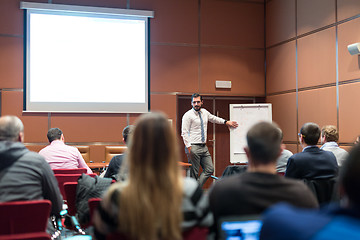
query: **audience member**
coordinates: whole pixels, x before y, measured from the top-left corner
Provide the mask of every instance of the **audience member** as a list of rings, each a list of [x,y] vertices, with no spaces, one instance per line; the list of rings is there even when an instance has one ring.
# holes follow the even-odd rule
[[[356,140],[354,141],[354,145],[355,145],[359,144],[360,140],[360,136],[357,136]]]
[[[227,216],[240,215],[260,214],[271,205],[283,201],[287,202],[300,207],[311,208],[319,207],[317,201],[313,194],[304,183],[296,180],[290,179],[277,175],[276,170],[276,161],[281,152],[281,133],[275,124],[267,122],[260,122],[252,127],[247,134],[247,140],[248,146],[244,149],[248,159],[248,171],[239,175],[232,176],[222,179],[215,183],[210,192],[210,208],[214,215],[215,223],[212,228],[212,232],[217,232],[217,224],[221,217]]]
[[[339,134],[336,127],[332,125],[327,125],[322,128],[321,133],[321,143],[323,144],[320,149],[324,149],[323,150],[332,152],[335,156],[339,167],[340,166],[341,166],[344,161],[347,157],[348,154],[347,151],[339,147],[337,143],[339,138]]]
[[[110,162],[105,174],[104,177],[108,178],[112,178],[116,180],[119,180],[119,172],[120,168],[127,168],[125,165],[124,161],[125,157],[126,154],[124,153],[113,157]],[[128,139],[130,136],[133,130],[134,126],[130,125],[129,125],[124,128],[122,133],[123,137],[123,142],[127,145],[128,143]],[[123,169],[120,171],[124,172],[127,172],[127,169]]]
[[[63,201],[59,190],[57,181],[49,165],[42,156],[34,152],[29,151],[23,144],[24,138],[24,126],[20,119],[15,116],[4,116],[0,118],[0,202],[49,199],[52,204],[51,214],[58,217],[61,210]]]
[[[303,151],[299,153],[295,154],[289,158],[285,175],[287,177],[299,179],[318,179],[329,178],[337,176],[338,172],[338,165],[335,157],[332,152],[326,151],[319,149],[316,145],[318,142],[320,137],[321,131],[318,125],[314,123],[305,123],[302,127],[299,134],[300,143],[303,149]]]
[[[79,151],[76,147],[68,146],[65,144],[65,140],[64,136],[62,132],[59,128],[52,128],[48,130],[47,137],[49,141],[50,145],[47,146],[41,150],[40,150],[39,154],[43,156],[50,165],[52,169],[67,169],[82,168],[86,168],[89,175],[93,171],[88,167]]]
[[[360,239],[360,193],[358,189],[360,182],[360,146],[356,145],[350,152],[347,159],[344,163],[341,170],[339,181],[340,191],[343,196],[343,201],[339,205],[330,205],[317,211],[304,210],[298,209],[294,207],[282,204],[277,205],[270,209],[265,213],[263,227],[262,227],[260,239],[265,240],[315,240]]]
[[[94,234],[97,240],[112,232],[119,232],[131,239],[144,240],[167,239],[177,240],[182,239],[181,230],[186,230],[196,225],[202,225],[209,226],[212,222],[212,216],[208,210],[208,200],[194,178],[182,178],[179,165],[178,145],[175,134],[166,117],[159,113],[149,113],[141,116],[137,123],[132,135],[127,154],[129,169],[129,176],[127,181],[113,184],[105,195],[98,212],[95,213],[94,225],[95,229]]]
[[[292,152],[286,149],[285,148],[285,144],[282,144],[281,146],[282,150],[281,154],[278,158],[276,162],[276,171],[280,173],[285,173],[288,160],[293,154]],[[281,142],[283,139],[283,134],[280,128],[279,127],[279,131],[281,131]]]

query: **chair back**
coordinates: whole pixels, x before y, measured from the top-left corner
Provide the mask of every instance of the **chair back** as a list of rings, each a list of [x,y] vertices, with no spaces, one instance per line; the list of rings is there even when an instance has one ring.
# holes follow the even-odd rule
[[[90,163],[90,147],[88,146],[74,146],[78,149],[86,163]]]
[[[248,167],[247,165],[241,164],[239,165],[231,165],[227,166],[222,175],[222,177],[226,177],[236,174],[240,174],[244,172],[246,172],[246,171]]]
[[[333,177],[335,178],[317,179],[304,179],[304,182],[310,189],[315,195],[317,197],[319,204],[324,204],[339,200],[339,197],[337,192],[336,187],[337,178]]]
[[[128,146],[106,146],[105,149],[105,162],[108,163],[109,163],[112,158],[117,155],[123,154],[126,151],[127,147]]]
[[[93,225],[93,221],[92,220],[94,215],[94,211],[97,209],[100,204],[101,200],[101,198],[90,198],[88,201],[89,208],[90,212],[90,225]]]
[[[205,227],[195,227],[183,233],[183,240],[206,240],[207,238],[208,232],[209,234],[209,229]]]
[[[1,234],[2,235],[9,234],[20,234],[40,232],[46,232],[48,221],[50,214],[51,206],[51,202],[48,200],[35,200],[31,201],[24,201],[4,202],[0,203],[0,238],[2,238]]]
[[[86,168],[76,168],[74,169],[52,169],[55,175],[56,174],[80,174],[88,172]]]
[[[79,178],[83,174],[54,174],[58,182],[58,184],[59,188],[64,200],[67,200],[67,198],[64,187],[64,183],[69,182],[77,182]],[[97,176],[97,175],[93,173],[91,174],[85,174],[93,177]]]
[[[72,216],[75,216],[77,211],[76,206],[76,191],[78,183],[77,181],[75,182],[65,182],[63,185],[66,198],[67,202],[68,209],[68,214]]]
[[[64,188],[64,183],[67,182],[77,182],[78,178],[82,175],[80,174],[55,174],[56,180],[57,178],[59,188],[64,200],[67,200],[67,197]]]

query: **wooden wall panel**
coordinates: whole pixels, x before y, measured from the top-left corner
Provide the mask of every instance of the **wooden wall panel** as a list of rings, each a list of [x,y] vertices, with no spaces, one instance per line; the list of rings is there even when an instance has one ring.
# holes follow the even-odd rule
[[[198,91],[198,49],[195,47],[171,46],[164,46],[152,45],[151,48],[151,92],[189,92]]]
[[[8,115],[14,115],[20,118],[24,124],[24,128],[25,142],[37,142],[46,143],[47,141],[46,135],[48,128],[48,122],[47,113],[22,113],[22,108],[23,104],[22,101],[22,97],[23,93],[14,91],[5,91],[1,93],[1,116]]]
[[[153,94],[151,97],[151,111],[160,111],[164,113],[168,116],[168,118],[172,120],[172,124],[174,129],[176,129],[176,122],[177,110],[176,105],[177,107],[176,100],[176,95],[167,95],[157,94]]]
[[[273,121],[277,123],[283,132],[283,141],[297,141],[296,110],[296,93],[287,93],[289,94],[284,94],[272,96],[268,96],[265,101],[272,104],[272,115]]]
[[[292,152],[293,154],[298,153],[298,149],[297,144],[286,144],[286,149]]]
[[[19,35],[23,35],[23,13],[21,9],[20,11],[20,0],[3,0],[1,1],[0,2],[0,34]],[[0,45],[1,47],[1,42]]]
[[[150,25],[151,33],[151,42],[184,43],[198,43],[198,2],[191,0],[174,0],[170,1],[166,0],[130,0],[130,8],[150,10],[154,11],[154,18],[150,20],[151,26]]]
[[[295,29],[296,25],[295,20],[295,0],[270,0],[266,5],[266,46],[270,46],[275,44],[289,39],[295,37]]]
[[[277,0],[266,1],[266,34],[267,57],[266,61],[267,73],[266,89],[272,95],[267,97],[267,101],[272,102],[274,109],[279,108],[285,103],[273,100],[283,95],[282,91],[293,90],[280,87],[289,85],[288,79],[282,75],[289,72],[289,60],[282,60],[283,56],[290,56],[295,53],[296,77],[298,81],[295,94],[298,99],[298,105],[295,110],[298,116],[296,120],[299,129],[306,122],[312,121],[320,125],[331,124],[339,126],[340,143],[348,147],[352,144],[357,134],[360,130],[356,121],[359,117],[353,107],[356,103],[357,96],[360,89],[360,57],[350,55],[347,49],[348,44],[360,42],[360,35],[358,30],[360,26],[360,2],[356,0],[338,0],[334,1],[320,0],[316,1],[308,0],[287,1]],[[291,32],[290,28],[284,28],[285,23],[281,23],[278,19],[287,17],[286,16],[297,16],[297,30],[294,34],[297,38],[295,51],[286,45],[292,42],[286,42],[286,34]],[[293,20],[289,17],[286,24],[292,24]],[[297,2],[296,11],[292,6],[293,2]],[[276,64],[277,68],[272,65],[276,60],[281,62]],[[292,9],[283,14],[284,9]],[[303,150],[299,146],[299,151]]]
[[[317,123],[320,127],[320,128],[324,125],[335,125],[336,127],[337,121],[336,94],[336,87],[326,87],[328,88],[317,89],[299,92],[299,96],[298,98],[299,104],[298,109],[299,113],[299,120],[298,131],[304,123],[311,122]]]
[[[235,46],[242,46],[256,48],[264,48],[264,8],[263,4],[256,4],[237,1],[225,1],[209,0],[207,1],[203,1],[201,5],[201,44]]]
[[[360,14],[360,2],[357,0],[337,0],[338,17],[338,21],[340,21],[353,16]]]
[[[129,114],[129,124],[131,125],[135,125],[137,120],[142,114]]]
[[[219,48],[201,48],[201,86],[200,88],[202,93],[220,93],[225,95],[228,94],[255,95],[264,95],[265,90],[264,87],[264,69],[262,65],[264,62],[264,56],[263,51],[257,50],[243,50]],[[232,81],[232,85],[231,90],[217,89],[215,87],[216,80]]]
[[[323,0],[297,0],[297,34],[300,35],[331,24],[335,23],[335,1]]]
[[[347,46],[354,43],[360,42],[360,32],[356,29],[360,29],[360,17],[351,21],[340,24],[338,28],[339,62],[339,81],[349,80],[353,79],[360,78],[360,60],[359,55],[350,55],[347,49]],[[360,6],[360,1],[359,4]]]
[[[47,146],[47,144],[37,145],[29,145],[25,144],[25,145],[29,150],[34,152],[38,152],[42,149]]]
[[[18,37],[0,37],[0,88],[22,88],[23,84],[23,39]]]
[[[309,35],[298,40],[298,87],[300,88],[336,82],[336,48],[335,27],[329,29]]]
[[[51,127],[56,127],[60,128],[63,132],[65,137],[65,142],[121,142],[122,136],[122,131],[126,125],[126,115],[124,114],[57,114],[52,114],[51,119]]]
[[[352,143],[355,141],[356,137],[360,135],[360,126],[359,122],[360,116],[360,111],[357,111],[358,107],[358,98],[360,90],[360,83],[351,83],[353,84],[340,85],[339,88],[339,134],[340,132],[339,141],[344,142]]]
[[[295,41],[292,41],[267,50],[267,56],[266,63],[267,67],[266,76],[266,89],[267,93],[271,93],[284,91],[296,89],[296,48]]]

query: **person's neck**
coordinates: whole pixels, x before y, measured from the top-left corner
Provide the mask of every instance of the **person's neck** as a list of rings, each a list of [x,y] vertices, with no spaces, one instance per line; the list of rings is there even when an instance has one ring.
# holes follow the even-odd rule
[[[309,145],[304,142],[301,144],[301,145],[303,149],[307,147],[313,146],[315,145]]]
[[[248,170],[250,172],[258,172],[262,173],[275,174],[277,173],[275,164],[265,164],[251,165],[250,163]]]

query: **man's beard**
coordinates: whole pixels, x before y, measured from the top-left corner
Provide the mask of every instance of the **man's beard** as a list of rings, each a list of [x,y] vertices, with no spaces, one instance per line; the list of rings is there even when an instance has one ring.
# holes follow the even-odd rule
[[[197,108],[195,107],[192,108],[196,111],[200,111],[201,107],[202,106],[197,106]]]

